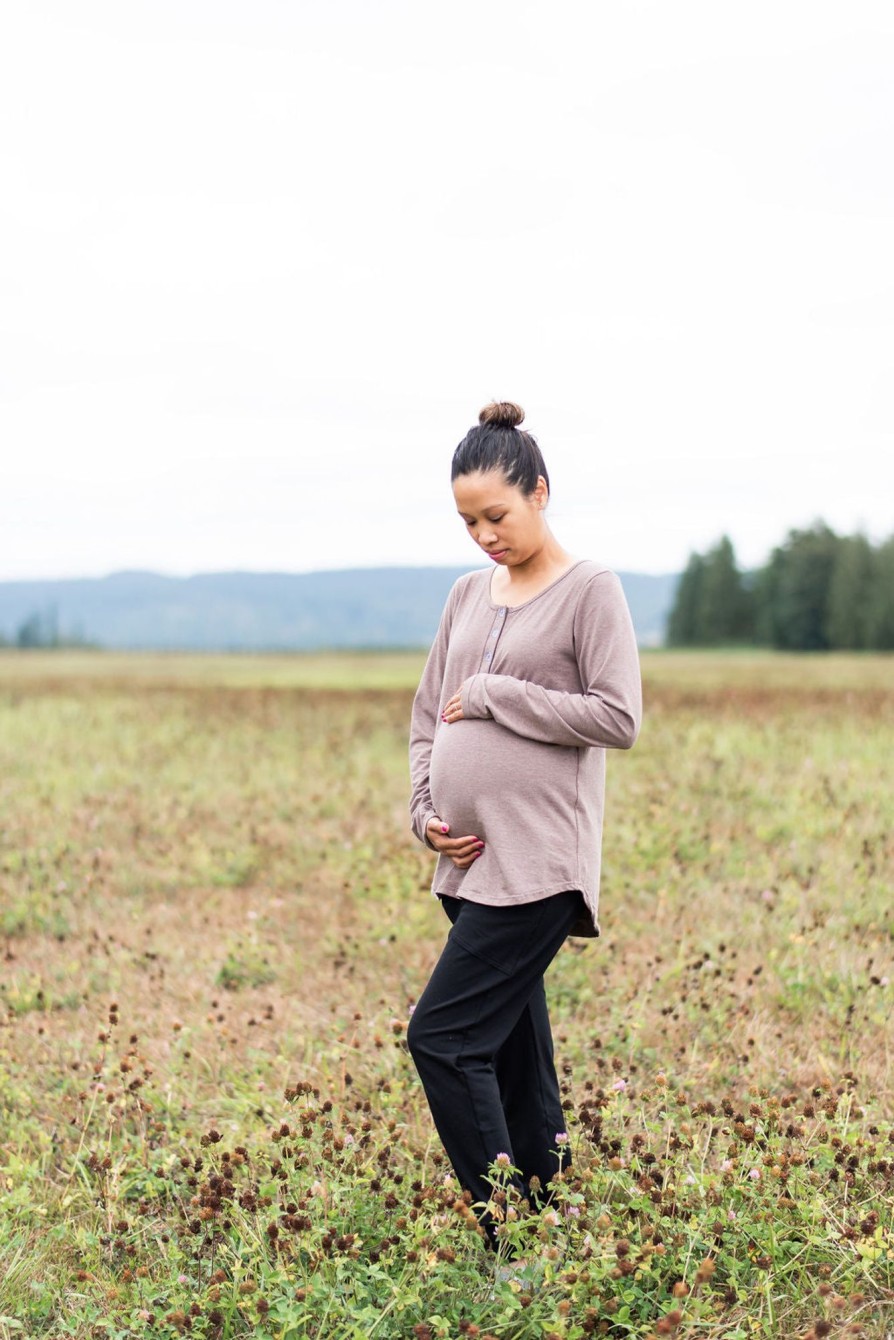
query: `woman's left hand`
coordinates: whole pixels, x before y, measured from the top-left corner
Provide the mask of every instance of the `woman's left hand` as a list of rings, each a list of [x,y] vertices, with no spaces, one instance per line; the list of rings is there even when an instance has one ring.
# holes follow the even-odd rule
[[[442,720],[446,725],[463,719],[463,715],[461,699],[462,689],[460,689],[448,700],[442,712]]]

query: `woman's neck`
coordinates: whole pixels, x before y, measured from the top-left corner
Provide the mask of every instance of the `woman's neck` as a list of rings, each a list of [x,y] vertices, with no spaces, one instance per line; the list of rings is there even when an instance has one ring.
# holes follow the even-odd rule
[[[500,568],[492,576],[490,589],[493,602],[510,606],[520,604],[532,598],[569,570],[577,560],[562,548],[551,532],[547,531],[547,538],[542,548],[529,559],[522,563]]]

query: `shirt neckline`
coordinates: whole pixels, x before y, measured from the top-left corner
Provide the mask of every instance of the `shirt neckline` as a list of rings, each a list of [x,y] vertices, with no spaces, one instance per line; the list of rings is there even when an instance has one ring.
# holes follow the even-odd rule
[[[526,600],[516,605],[510,605],[503,603],[499,604],[494,601],[491,594],[491,583],[494,575],[493,571],[485,574],[488,578],[486,590],[488,603],[492,609],[511,611],[522,609],[533,603],[549,592],[566,579],[570,574],[587,561],[586,559],[578,559],[567,569],[544,588]]]

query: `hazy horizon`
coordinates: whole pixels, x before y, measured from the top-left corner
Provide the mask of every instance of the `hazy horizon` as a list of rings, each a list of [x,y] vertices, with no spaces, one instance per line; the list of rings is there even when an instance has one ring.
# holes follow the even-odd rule
[[[165,571],[155,568],[123,568],[92,574],[75,573],[62,575],[53,574],[37,577],[0,577],[0,585],[14,584],[101,581],[116,577],[137,576],[151,576],[172,580],[187,580],[194,578],[237,575],[258,576],[312,576],[330,573],[386,571],[406,569],[411,570],[444,570],[485,568],[485,563],[473,562],[467,565],[455,563],[387,563],[363,565],[355,564],[338,567],[317,567],[297,569],[232,567],[182,572]],[[668,570],[663,572],[622,569],[632,575],[648,577],[679,576],[679,570]]]

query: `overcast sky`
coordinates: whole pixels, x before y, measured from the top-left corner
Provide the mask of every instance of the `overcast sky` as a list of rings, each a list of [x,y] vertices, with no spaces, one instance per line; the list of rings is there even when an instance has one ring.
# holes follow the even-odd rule
[[[491,397],[519,400],[543,449],[553,482],[552,527],[567,549],[631,571],[672,571],[727,531],[744,565],[760,563],[788,529],[821,516],[842,532],[862,527],[876,540],[894,532],[894,7],[889,0],[703,0],[454,0],[450,6],[391,0],[34,0],[3,6],[0,34],[0,578],[96,575],[131,567],[177,574],[225,569],[285,570],[402,564],[481,564],[454,510],[448,479],[451,451]]]

